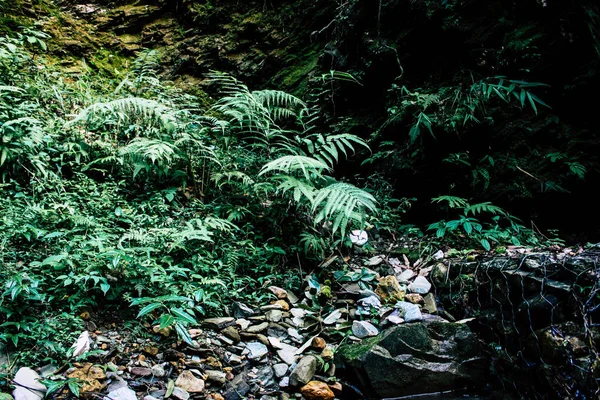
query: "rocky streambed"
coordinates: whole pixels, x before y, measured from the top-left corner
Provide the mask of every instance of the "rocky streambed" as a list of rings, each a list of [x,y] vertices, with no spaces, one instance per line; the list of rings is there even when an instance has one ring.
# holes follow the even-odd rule
[[[296,398],[309,400],[403,398],[427,398],[485,391],[487,396],[506,399],[511,391],[525,398],[569,398],[571,393],[593,393],[597,329],[590,318],[595,314],[596,299],[587,288],[588,304],[578,308],[577,295],[573,295],[573,285],[597,284],[592,253],[546,253],[543,257],[511,248],[505,256],[485,257],[482,253],[460,258],[439,252],[428,258],[412,261],[401,251],[389,249],[387,253],[373,256],[360,253],[344,261],[349,267],[320,282],[317,273],[304,276],[304,291],[295,293],[273,285],[268,288],[272,296],[267,304],[233,303],[223,317],[204,319],[199,327],[189,328],[192,344],[179,341],[171,330],[147,325],[148,335],[135,335],[114,324],[95,324],[93,315],[82,313],[88,324],[89,355],[85,360],[61,366],[21,367],[12,380],[16,388],[12,394],[16,400],[40,400],[52,385],[66,384],[48,397],[70,397],[75,389],[83,396],[115,400],[149,400],[201,398],[235,400],[252,397],[263,400]],[[577,279],[558,273],[564,268],[579,275]],[[556,278],[571,282],[570,286]]]

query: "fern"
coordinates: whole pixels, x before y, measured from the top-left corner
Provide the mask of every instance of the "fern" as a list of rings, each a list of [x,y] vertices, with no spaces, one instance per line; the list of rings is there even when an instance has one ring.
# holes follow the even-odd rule
[[[447,202],[449,207],[452,208],[463,208],[468,206],[469,205],[466,199],[460,197],[452,196],[440,196],[432,199],[432,203],[434,203]]]
[[[316,224],[326,219],[333,220],[332,233],[336,233],[339,228],[340,232],[344,236],[348,227],[351,222],[360,222],[363,218],[366,211],[376,212],[376,200],[371,194],[350,184],[338,182],[318,190],[312,203],[312,212],[319,211],[315,219]]]
[[[492,204],[491,202],[486,202],[470,205],[465,205],[465,215],[471,214],[476,215],[482,213],[501,214],[506,216],[506,212],[501,208]]]
[[[272,172],[282,172],[287,174],[291,174],[301,170],[305,178],[310,181],[316,177],[320,177],[323,171],[331,171],[330,167],[323,162],[317,159],[309,157],[296,155],[292,155],[290,156],[284,156],[274,160],[264,165],[259,173],[259,176]]]

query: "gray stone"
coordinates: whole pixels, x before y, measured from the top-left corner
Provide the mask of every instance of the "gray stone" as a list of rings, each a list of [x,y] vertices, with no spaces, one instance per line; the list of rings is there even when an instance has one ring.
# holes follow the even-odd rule
[[[368,337],[377,336],[379,333],[378,329],[370,323],[366,321],[362,321],[354,320],[352,327],[352,331],[355,336],[359,338],[364,338]]]
[[[161,365],[157,364],[157,365],[152,366],[151,371],[152,371],[152,375],[159,378],[163,377],[165,375],[165,371],[163,367]]]
[[[298,357],[296,353],[298,350],[298,348],[285,343],[281,343],[282,349],[278,350],[277,349],[277,354],[281,360],[287,364],[287,365],[291,365],[295,363]]]
[[[423,319],[422,314],[418,305],[402,301],[396,303],[396,308],[401,312],[403,319],[407,322],[419,321]]]
[[[143,400],[160,400],[160,399],[151,395],[147,395],[143,397]]]
[[[264,322],[258,325],[249,326],[245,331],[249,333],[259,333],[267,329],[268,327],[268,322]]]
[[[33,369],[26,367],[22,367],[17,372],[13,380],[16,387],[12,394],[15,400],[40,400],[43,398],[46,391],[46,386],[39,381],[41,377]]]
[[[144,367],[131,367],[130,372],[132,373],[131,374],[139,376],[149,376],[153,374],[153,371],[150,369],[152,368]]]
[[[257,342],[251,342],[246,345],[246,348],[249,352],[248,358],[252,360],[260,359],[261,358],[267,354],[268,354],[268,349],[263,343]]]
[[[245,304],[240,302],[234,302],[232,307],[233,309],[233,314],[234,318],[238,319],[241,318],[246,318],[254,315],[255,311]]]
[[[198,378],[194,376],[192,372],[188,370],[183,370],[175,382],[175,385],[183,389],[189,393],[200,393],[204,391],[205,384],[203,380]]]
[[[408,289],[413,292],[415,293],[422,294],[426,294],[430,291],[431,287],[431,283],[424,277],[422,276],[418,276],[412,283],[408,285]]]
[[[119,376],[115,376],[113,381],[109,384],[107,388],[108,392],[112,392],[122,388],[128,386],[127,382]]]
[[[187,400],[190,398],[190,394],[185,390],[179,387],[175,387],[172,394],[172,397],[174,397],[180,400]]]
[[[233,341],[235,345],[241,341],[241,339],[238,330],[233,326],[229,326],[221,331],[222,334],[226,337]]]
[[[225,372],[212,370],[206,370],[205,373],[207,377],[207,380],[213,382],[220,384],[225,384],[227,381]]]
[[[104,400],[137,400],[137,396],[133,390],[126,386],[118,389],[114,391],[109,392],[107,397],[104,398]]]
[[[313,356],[309,355],[302,358],[294,369],[290,375],[289,380],[290,385],[295,387],[302,386],[308,383],[313,377],[316,371],[317,365],[317,359]]]
[[[409,269],[407,269],[397,276],[398,281],[403,282],[407,282],[417,274],[413,271]]]
[[[234,322],[234,318],[230,317],[222,317],[218,318],[214,318],[204,319],[203,324],[209,328],[216,329],[222,329],[228,325]]]
[[[350,370],[349,372],[357,374],[359,381],[364,383],[376,398],[387,398],[408,396],[430,392],[441,392],[452,389],[456,386],[473,385],[482,387],[485,383],[484,377],[487,370],[485,358],[481,357],[478,341],[465,324],[433,321],[398,325],[385,331],[377,338],[369,342],[342,346],[338,352],[340,359]]]
[[[282,349],[283,347],[281,342],[278,338],[270,336],[268,337],[267,338],[269,343],[273,348],[278,349]]]
[[[52,375],[58,370],[58,366],[53,364],[49,364],[44,366],[40,369],[40,375],[42,378],[46,378]]]
[[[434,295],[431,292],[424,297],[424,303],[423,310],[427,312],[432,314],[437,313],[438,310],[437,307]]]
[[[246,396],[250,389],[248,382],[247,384],[248,378],[247,373],[243,372],[234,377],[234,379],[226,384],[225,389],[223,396],[225,400],[240,400]]]
[[[273,366],[274,372],[276,377],[279,378],[285,376],[289,368],[287,364],[285,363],[279,363],[274,365]]]
[[[283,312],[280,310],[268,310],[265,315],[267,320],[268,321],[277,323],[277,322],[281,321],[281,320],[283,316]]]

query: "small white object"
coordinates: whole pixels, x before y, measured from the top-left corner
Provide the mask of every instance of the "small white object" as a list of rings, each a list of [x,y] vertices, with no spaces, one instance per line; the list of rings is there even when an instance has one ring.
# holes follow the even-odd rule
[[[435,254],[434,252],[433,258],[437,260],[444,258],[444,252],[442,250],[438,250]]]
[[[87,331],[83,331],[80,335],[76,342],[70,348],[74,348],[73,355],[71,356],[76,357],[90,350],[90,339],[89,332]]]
[[[350,239],[352,243],[358,246],[361,246],[367,243],[368,239],[368,235],[366,231],[360,230],[352,230],[350,234]]]

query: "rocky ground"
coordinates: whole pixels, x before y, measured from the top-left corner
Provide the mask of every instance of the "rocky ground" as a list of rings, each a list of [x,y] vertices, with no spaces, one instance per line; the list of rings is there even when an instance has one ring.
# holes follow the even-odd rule
[[[81,315],[89,328],[74,345],[76,354],[84,353],[84,360],[63,366],[47,365],[36,368],[21,367],[14,378],[16,400],[39,400],[49,388],[48,380],[67,384],[50,396],[58,398],[67,397],[78,391],[85,396],[117,400],[141,398],[148,400],[202,398],[235,400],[243,398],[277,399],[296,398],[314,399],[394,397],[419,393],[440,392],[471,385],[477,386],[477,380],[487,368],[482,364],[477,341],[463,322],[448,322],[453,317],[437,307],[428,276],[434,267],[422,260],[410,264],[406,256],[366,255],[357,247],[357,254],[347,262],[348,268],[335,274],[335,282],[319,282],[314,274],[306,276],[304,293],[294,293],[275,286],[268,287],[272,300],[267,304],[234,303],[225,317],[203,319],[201,325],[188,330],[193,344],[178,341],[174,331],[145,325],[146,335],[134,335],[115,323],[102,323],[99,316],[85,312]],[[41,377],[46,379],[46,386],[37,380]],[[432,260],[443,257],[440,251]],[[335,263],[337,256],[325,262]]]

